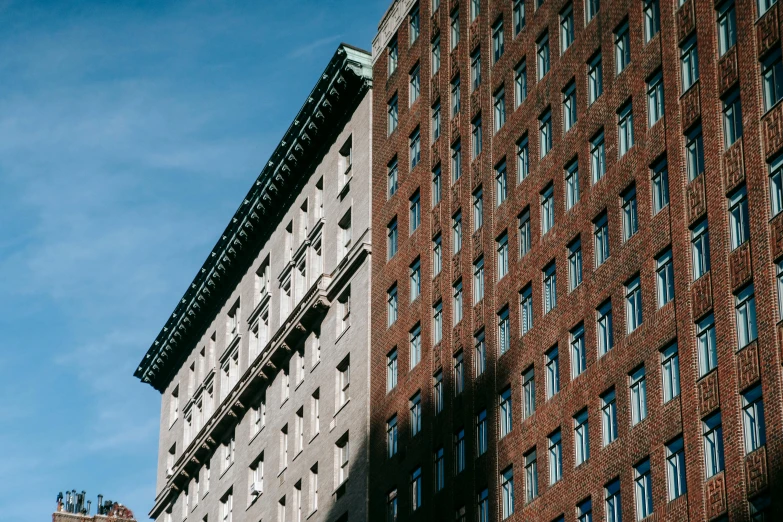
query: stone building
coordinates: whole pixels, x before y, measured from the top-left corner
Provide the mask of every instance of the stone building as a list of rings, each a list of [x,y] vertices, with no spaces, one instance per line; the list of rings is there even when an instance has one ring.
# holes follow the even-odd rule
[[[381,23],[373,47],[373,203],[371,461],[370,520],[544,521],[695,520],[770,520],[782,512],[783,424],[780,324],[783,281],[783,75],[779,5],[772,1],[395,0]]]
[[[140,364],[135,375],[162,393],[156,500],[149,516],[160,521],[234,522],[268,520],[363,520],[367,518],[369,401],[371,156],[371,61],[370,54],[343,44],[339,47],[203,265]]]

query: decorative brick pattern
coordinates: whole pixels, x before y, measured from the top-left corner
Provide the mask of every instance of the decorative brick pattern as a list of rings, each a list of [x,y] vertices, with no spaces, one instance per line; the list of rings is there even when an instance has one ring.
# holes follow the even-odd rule
[[[470,48],[472,53],[480,43],[480,30],[479,19],[474,20],[470,27],[469,34],[470,32]]]
[[[478,258],[483,252],[482,231],[481,229],[473,233],[472,237],[473,255],[474,260]]]
[[[745,390],[760,379],[760,372],[758,354],[758,343],[755,341],[738,352],[736,359],[738,387],[739,390]]]
[[[473,306],[472,314],[473,312],[473,331],[477,331],[484,326],[484,306],[485,300],[482,299],[480,302]]]
[[[432,160],[431,158],[432,164],[433,166],[437,166],[441,161],[440,154],[440,140],[439,140],[435,142],[431,149]]]
[[[713,371],[701,380],[698,385],[699,395],[699,411],[701,418],[718,408],[720,404],[718,379],[717,372]]]
[[[470,96],[470,112],[473,118],[475,117],[481,109],[481,101],[480,92],[477,88]]]
[[[440,18],[441,17],[437,16],[438,12],[434,13],[431,19],[431,33],[433,37],[439,33],[440,31]]]
[[[725,477],[723,471],[717,475],[711,478],[705,485],[705,499],[707,520],[710,520],[720,515],[726,511],[726,498]]]
[[[747,455],[745,462],[746,466],[747,494],[749,498],[765,489],[768,485],[766,448],[764,446]]]
[[[693,314],[694,321],[703,317],[712,309],[711,274],[708,272],[692,284],[691,289],[691,294]]]
[[[460,201],[461,195],[461,191],[462,183],[458,182],[452,188],[451,193],[452,197],[451,202],[452,209],[455,209],[459,208]],[[463,225],[464,227],[464,222]]]
[[[688,218],[688,224],[691,225],[698,219],[702,217],[706,212],[705,176],[702,174],[689,183],[686,189],[686,194]]]
[[[683,129],[689,128],[700,117],[700,103],[699,99],[700,83],[697,81],[681,98],[681,108]],[[690,0],[691,4],[694,0]]]
[[[461,272],[461,253],[458,253],[454,255],[452,259],[452,263],[454,274],[460,274]]]
[[[731,287],[733,291],[751,279],[752,275],[750,248],[750,242],[748,241],[730,253],[729,258],[730,263]]]
[[[431,80],[431,100],[437,100],[440,96],[440,72],[436,72],[433,76]]]
[[[729,192],[738,186],[745,179],[745,175],[743,151],[743,141],[740,137],[724,154],[723,159],[723,166],[726,192]]]
[[[454,75],[459,69],[459,57],[457,52],[457,48],[455,50],[451,52],[449,61],[450,65],[450,69]]]
[[[694,0],[689,0],[684,4],[683,4],[677,12],[677,22],[678,40],[681,41],[687,37],[691,32],[695,30],[695,23]]]
[[[460,136],[461,118],[461,113],[454,116],[451,120],[451,141],[453,142],[457,140]]]
[[[762,118],[763,124],[765,152],[767,158],[777,153],[783,146],[783,104],[778,104],[768,113]]]
[[[770,230],[771,240],[771,247],[773,260],[776,260],[783,256],[783,213],[776,216],[772,221],[770,225],[771,231]]]
[[[779,40],[778,6],[775,4],[757,21],[756,26],[757,47],[759,56],[764,54],[771,49]]]
[[[718,62],[719,82],[719,92],[721,95],[724,93],[738,81],[737,46],[733,46]]]

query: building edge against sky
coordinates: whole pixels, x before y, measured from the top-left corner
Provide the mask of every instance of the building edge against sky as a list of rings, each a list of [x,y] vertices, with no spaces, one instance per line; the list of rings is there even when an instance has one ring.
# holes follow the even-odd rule
[[[268,520],[299,515],[314,520],[367,518],[369,411],[369,362],[371,167],[371,60],[368,52],[341,44],[289,128],[160,334],[143,358],[135,375],[162,395],[156,498],[150,516],[158,520]]]

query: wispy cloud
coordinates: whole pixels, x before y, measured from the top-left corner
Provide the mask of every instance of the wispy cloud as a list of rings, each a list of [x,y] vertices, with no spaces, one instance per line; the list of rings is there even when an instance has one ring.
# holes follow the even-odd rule
[[[338,42],[341,36],[340,34],[336,34],[327,37],[321,38],[303,45],[297,47],[290,51],[286,56],[289,59],[293,59],[303,57],[310,57],[316,50],[326,46],[332,47],[332,44]]]

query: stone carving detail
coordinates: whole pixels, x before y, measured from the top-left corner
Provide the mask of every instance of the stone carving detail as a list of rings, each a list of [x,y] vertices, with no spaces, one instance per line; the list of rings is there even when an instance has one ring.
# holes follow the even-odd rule
[[[736,46],[733,46],[731,50],[723,57],[721,59],[718,64],[719,74],[719,84],[720,94],[722,94],[737,82],[738,78],[738,70]]]
[[[717,376],[717,372],[713,371],[699,382],[698,386],[699,392],[699,410],[702,417],[710,413],[719,407],[719,392]]]
[[[746,458],[746,467],[747,495],[750,497],[760,492],[766,488],[768,483],[766,455],[765,448],[763,446],[750,454]]]
[[[705,484],[706,515],[708,519],[714,518],[726,511],[725,475],[722,471]]]
[[[778,20],[777,5],[773,5],[756,23],[756,31],[758,52],[760,56],[772,49],[779,39],[779,25]]]
[[[677,12],[677,19],[678,37],[680,41],[689,35],[695,28],[695,23],[694,2],[691,0],[682,5]]]
[[[698,81],[680,98],[683,129],[687,129],[697,120],[700,115],[700,108],[699,93],[700,89]]]
[[[767,158],[776,153],[783,147],[783,104],[777,104],[763,119],[764,124],[763,126],[764,130],[765,152]]]
[[[778,259],[783,253],[783,213],[777,216],[772,220],[771,227],[771,243],[773,259]]]
[[[712,308],[711,281],[711,274],[708,272],[692,284],[691,293],[693,313],[694,319],[699,319],[707,314]]]
[[[740,138],[726,151],[723,157],[723,163],[725,179],[725,188],[727,192],[731,191],[745,179],[742,139]]]
[[[730,263],[731,285],[732,290],[736,290],[741,285],[750,280],[752,276],[752,272],[750,250],[750,242],[745,243],[730,253]]]
[[[691,225],[699,218],[703,216],[706,212],[705,176],[702,174],[697,177],[687,186],[686,191],[688,219],[688,224]]]
[[[737,354],[737,367],[738,389],[742,391],[760,379],[760,372],[758,356],[758,343],[755,341],[743,349]]]

